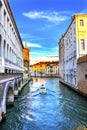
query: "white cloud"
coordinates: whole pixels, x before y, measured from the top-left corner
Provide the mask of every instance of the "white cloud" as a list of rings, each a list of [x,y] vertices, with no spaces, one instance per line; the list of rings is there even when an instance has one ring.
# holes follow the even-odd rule
[[[34,52],[30,52],[30,54],[33,54],[38,55],[40,53]]]
[[[34,51],[36,52],[30,51],[30,55],[31,54],[37,55],[40,56],[44,54],[42,52],[38,52]]]
[[[53,47],[55,48],[48,48],[46,49],[53,50],[58,50],[58,47]]]
[[[27,47],[33,47],[38,48],[42,48],[42,46],[36,43],[35,43],[23,42],[23,45],[25,45],[25,43],[27,43]]]
[[[31,12],[23,13],[23,15],[31,19],[45,19],[51,22],[55,23],[59,22],[58,23],[66,20],[70,18],[67,16],[69,15],[65,14],[65,12],[54,12],[56,11],[51,12],[47,12],[41,11],[42,12],[34,11],[29,11]]]

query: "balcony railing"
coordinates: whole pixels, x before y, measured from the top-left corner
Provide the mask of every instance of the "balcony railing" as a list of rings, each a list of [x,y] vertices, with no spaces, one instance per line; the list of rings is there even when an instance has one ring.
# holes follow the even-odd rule
[[[0,73],[4,73],[5,69],[6,68],[15,70],[22,71],[23,73],[24,69],[22,66],[18,65],[15,63],[14,63],[8,59],[6,58],[2,58],[1,56],[0,61]]]

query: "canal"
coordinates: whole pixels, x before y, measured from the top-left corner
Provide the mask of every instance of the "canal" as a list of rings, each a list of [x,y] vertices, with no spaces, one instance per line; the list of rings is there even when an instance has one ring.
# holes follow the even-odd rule
[[[59,84],[59,82],[58,78],[38,78],[38,80],[35,79],[25,86],[18,98],[18,99],[15,100],[14,107],[10,108],[7,109],[7,116],[5,121],[1,124],[0,125],[0,130],[74,130],[79,129],[83,127],[87,127],[87,99],[80,95],[76,93],[70,89],[65,86],[61,84]],[[41,84],[44,84],[46,87],[47,93],[45,94],[40,94],[38,90],[38,89]]]

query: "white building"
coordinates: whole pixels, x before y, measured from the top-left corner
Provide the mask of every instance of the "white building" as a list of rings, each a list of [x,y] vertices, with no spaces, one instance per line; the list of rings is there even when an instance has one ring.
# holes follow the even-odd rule
[[[46,76],[47,77],[58,77],[59,75],[59,65],[58,61],[56,62],[48,62],[45,70]]]
[[[79,77],[78,72],[78,67],[77,62],[78,58],[86,54],[87,54],[87,43],[86,45],[87,41],[87,15],[85,14],[77,14],[72,17],[72,20],[67,30],[63,36],[63,38],[62,36],[59,42],[59,57],[60,73],[60,79],[67,83],[68,83],[75,87],[78,87],[78,81]]]
[[[60,43],[59,46],[59,75],[62,80],[64,80],[64,35],[62,35],[62,37],[59,42]]]
[[[23,46],[20,36],[18,29],[16,25],[16,23],[13,16],[8,0],[0,0],[0,73],[23,73],[24,69],[23,68],[23,58],[22,54]]]
[[[77,65],[76,60],[76,23],[75,18],[71,23],[64,36],[64,78],[65,82],[67,82],[72,84],[77,85],[76,80],[76,63]]]

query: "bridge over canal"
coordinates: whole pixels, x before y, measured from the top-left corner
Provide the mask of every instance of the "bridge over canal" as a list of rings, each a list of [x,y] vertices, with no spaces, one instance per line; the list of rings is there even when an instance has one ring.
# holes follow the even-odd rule
[[[6,116],[6,106],[12,106],[14,103],[14,99],[17,98],[23,87],[24,86],[28,83],[29,79],[26,79],[21,76],[15,76],[17,77],[7,78],[9,79],[0,80],[0,123]]]

